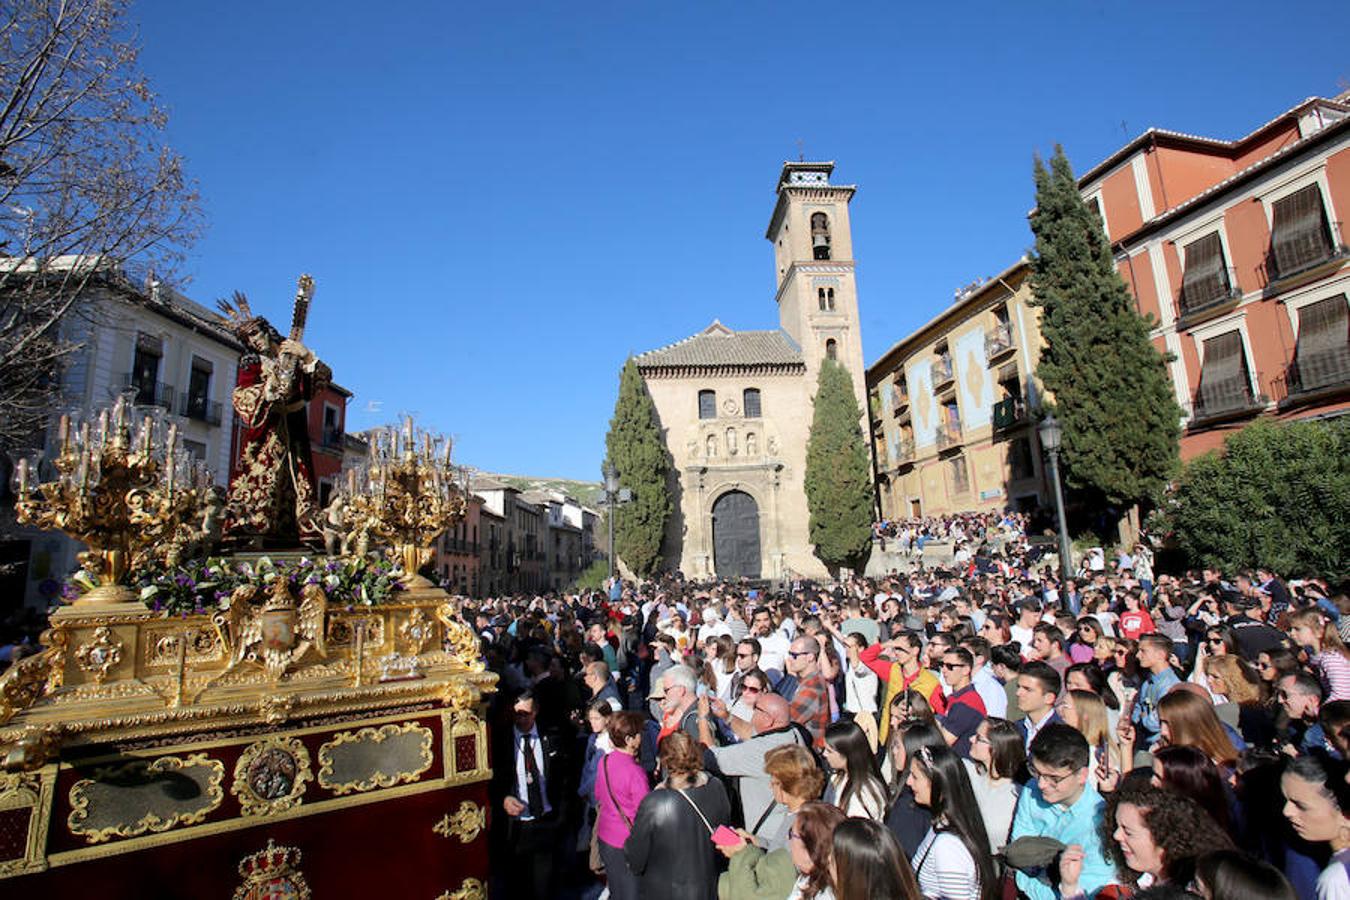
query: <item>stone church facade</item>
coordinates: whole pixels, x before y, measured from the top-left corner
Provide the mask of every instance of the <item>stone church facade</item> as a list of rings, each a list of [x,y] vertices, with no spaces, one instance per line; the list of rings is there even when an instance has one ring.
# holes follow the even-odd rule
[[[772,330],[736,331],[717,321],[682,341],[638,355],[635,360],[656,407],[673,465],[671,487],[676,507],[667,527],[664,551],[667,564],[692,578],[739,577],[774,579],[827,574],[810,544],[804,474],[813,397],[822,360],[833,357],[850,372],[861,411],[864,407],[864,372],[848,208],[856,187],[830,184],[833,162],[788,162],[780,173],[775,207],[765,236],[774,246],[779,327]]]

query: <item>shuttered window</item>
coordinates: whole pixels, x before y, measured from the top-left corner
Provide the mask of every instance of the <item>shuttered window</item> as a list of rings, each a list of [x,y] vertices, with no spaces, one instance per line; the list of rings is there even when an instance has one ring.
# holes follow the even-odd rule
[[[743,391],[743,406],[744,416],[748,418],[757,418],[761,416],[761,405],[760,390],[752,388],[748,388]]]
[[[1271,257],[1275,268],[1274,278],[1288,276],[1330,257],[1333,252],[1320,189],[1317,184],[1312,184],[1274,203],[1272,209]]]
[[[1252,399],[1247,365],[1241,337],[1237,330],[1204,341],[1204,354],[1196,411],[1198,415],[1212,415],[1245,408],[1251,405]]]
[[[716,395],[714,390],[700,390],[698,396],[699,419],[711,419],[716,417]]]
[[[1185,267],[1180,305],[1183,314],[1203,308],[1228,298],[1231,292],[1226,263],[1219,234],[1215,232],[1186,245],[1184,249]]]
[[[1293,389],[1307,391],[1330,386],[1350,379],[1350,316],[1347,312],[1347,296],[1341,294],[1304,307],[1299,310],[1299,330],[1295,354],[1296,372]]]

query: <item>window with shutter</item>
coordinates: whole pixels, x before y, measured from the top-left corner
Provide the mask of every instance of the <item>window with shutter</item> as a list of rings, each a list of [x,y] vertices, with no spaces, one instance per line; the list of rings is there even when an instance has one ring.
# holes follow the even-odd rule
[[[716,395],[714,390],[700,390],[698,396],[699,419],[711,419],[716,417]]]
[[[1347,312],[1347,298],[1344,293],[1306,306],[1299,310],[1299,330],[1295,354],[1294,372],[1291,373],[1290,386],[1292,391],[1311,391],[1346,382],[1350,377],[1350,316]]]
[[[1272,227],[1270,256],[1276,270],[1271,277],[1278,278],[1288,276],[1330,257],[1333,252],[1319,184],[1312,184],[1274,203],[1272,209]]]
[[[1208,416],[1248,408],[1253,404],[1247,365],[1241,337],[1239,331],[1233,331],[1205,341],[1199,391],[1196,404],[1196,415]]]
[[[1186,245],[1184,249],[1185,268],[1180,303],[1182,315],[1198,310],[1230,298],[1230,284],[1220,236],[1215,232]]]
[[[748,418],[757,418],[761,416],[761,405],[760,390],[752,388],[746,388],[743,393],[743,406],[744,416]]]

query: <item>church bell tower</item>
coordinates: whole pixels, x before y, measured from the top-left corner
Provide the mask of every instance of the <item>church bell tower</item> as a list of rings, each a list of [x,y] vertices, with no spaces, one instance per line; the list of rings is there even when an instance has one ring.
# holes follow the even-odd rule
[[[777,187],[777,201],[765,237],[774,244],[777,295],[781,327],[801,346],[812,392],[815,388],[820,362],[833,357],[850,372],[861,409],[865,412],[865,378],[848,207],[857,187],[830,183],[834,162],[784,162]]]

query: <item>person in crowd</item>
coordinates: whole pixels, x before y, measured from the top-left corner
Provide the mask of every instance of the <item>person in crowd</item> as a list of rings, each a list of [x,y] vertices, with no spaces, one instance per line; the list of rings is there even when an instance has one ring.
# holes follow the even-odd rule
[[[993,673],[1005,690],[1005,712],[1003,717],[1014,722],[1019,721],[1024,714],[1017,702],[1017,692],[1019,688],[1018,675],[1022,664],[1019,647],[1015,644],[993,645],[990,651],[990,663]]]
[[[1155,633],[1156,629],[1156,624],[1149,612],[1144,606],[1142,590],[1137,589],[1129,589],[1124,596],[1124,609],[1119,616],[1119,632],[1123,637],[1138,641],[1143,635]]]
[[[1286,732],[1282,739],[1286,752],[1305,753],[1325,748],[1326,739],[1319,720],[1322,690],[1319,680],[1307,672],[1299,670],[1280,679],[1275,695],[1288,720]]]
[[[1137,655],[1139,666],[1147,675],[1138,692],[1128,722],[1134,726],[1130,741],[1139,750],[1147,750],[1157,742],[1160,730],[1158,715],[1158,706],[1163,696],[1180,681],[1170,662],[1172,651],[1171,641],[1160,635],[1146,635],[1139,639]]]
[[[1135,888],[1167,883],[1184,889],[1192,879],[1196,860],[1207,853],[1233,849],[1231,838],[1202,807],[1189,797],[1142,782],[1127,781],[1108,801],[1101,826],[1102,841],[1111,854],[1119,882]]]
[[[1230,772],[1235,766],[1239,748],[1235,744],[1232,735],[1218,718],[1213,706],[1197,693],[1179,688],[1164,695],[1159,704],[1159,738],[1154,747],[1191,746],[1199,750],[1226,772]]]
[[[504,731],[495,748],[492,793],[495,799],[494,806],[503,813],[504,832],[499,843],[500,851],[508,858],[507,871],[512,896],[543,899],[552,896],[554,872],[558,865],[564,825],[568,820],[568,798],[574,796],[573,786],[576,777],[569,752],[569,741],[558,728],[543,725],[538,697],[528,691],[519,695],[512,704],[513,727]]]
[[[1110,789],[1112,773],[1120,773],[1125,769],[1119,744],[1110,726],[1107,709],[1100,695],[1090,691],[1070,690],[1065,692],[1056,705],[1056,711],[1062,721],[1081,732],[1093,750],[1092,764],[1089,769],[1089,783],[1100,789]]]
[[[1300,647],[1305,651],[1311,669],[1321,682],[1324,700],[1350,700],[1350,652],[1340,638],[1335,622],[1320,609],[1314,607],[1301,610],[1292,614],[1289,619],[1291,636],[1296,646]]]
[[[738,742],[718,747],[709,745],[701,737],[701,742],[710,748],[705,753],[705,769],[725,779],[732,779],[740,802],[740,818],[755,836],[776,834],[782,822],[784,807],[773,792],[772,780],[765,768],[766,757],[773,749],[792,744],[810,746],[810,739],[803,728],[789,724],[786,701],[776,695],[766,693],[758,700],[750,727],[754,732]],[[707,726],[706,717],[700,724]]]
[[[802,804],[796,815],[786,848],[767,853],[747,840],[719,848],[731,861],[728,870],[719,880],[719,896],[730,900],[835,900],[832,861],[834,830],[847,818],[835,805],[817,801]]]
[[[888,793],[871,748],[862,729],[854,722],[840,721],[832,724],[826,729],[822,757],[834,773],[829,782],[827,797],[844,811],[847,816],[860,816],[883,821],[886,813]]]
[[[1263,699],[1267,689],[1252,665],[1238,655],[1225,653],[1206,657],[1203,662],[1197,661],[1197,669],[1203,668],[1207,679],[1207,686],[1214,699],[1216,713],[1224,724],[1235,728],[1249,747],[1268,748],[1275,739],[1275,726],[1273,712]]]
[[[608,733],[609,723],[614,711],[606,699],[591,702],[586,711],[586,721],[589,731],[587,735],[577,794],[584,804],[584,813],[578,837],[578,849],[585,847],[595,842],[594,826],[598,811],[595,795],[595,780],[601,759],[614,748]]]
[[[1096,694],[1104,704],[1113,733],[1118,724],[1121,713],[1122,695],[1119,684],[1113,684],[1105,671],[1094,662],[1072,665],[1066,673],[1064,685],[1065,690],[1081,690]]]
[[[1231,591],[1223,593],[1223,605],[1228,616],[1225,623],[1233,632],[1242,656],[1249,660],[1255,660],[1262,653],[1285,644],[1288,636],[1265,623],[1264,613],[1258,600]]]
[[[1003,646],[1012,641],[1010,622],[1006,616],[996,613],[990,613],[979,631],[979,635],[989,641],[991,647]]]
[[[861,661],[860,655],[870,645],[865,635],[859,631],[846,633],[843,639],[846,655],[846,662],[843,668],[845,690],[843,710],[854,718],[870,717],[875,725],[878,706],[879,679],[875,673]]]
[[[684,665],[677,665],[665,670],[660,679],[661,697],[659,698],[661,710],[660,727],[658,742],[677,730],[682,730],[698,741],[699,736],[697,680],[694,670]]]
[[[885,743],[880,745],[877,754],[879,768],[887,785],[893,785],[895,770],[892,762],[895,756],[894,744],[898,742],[901,727],[913,723],[921,723],[937,728],[938,724],[936,717],[924,696],[917,691],[910,690],[901,692],[892,698],[889,705],[889,734]]]
[[[971,676],[971,682],[983,702],[987,715],[1003,718],[1007,715],[1007,695],[1003,683],[999,681],[993,670],[991,659],[991,647],[989,641],[979,636],[964,638],[959,645],[970,653],[973,660],[973,670]]]
[[[1311,754],[1287,760],[1280,784],[1285,801],[1282,812],[1296,833],[1309,842],[1328,845],[1332,855],[1330,861],[1317,881],[1317,900],[1343,900],[1350,895],[1350,811],[1350,786],[1347,782],[1347,764],[1323,754]]]
[[[915,722],[903,727],[894,746],[893,775],[889,786],[892,799],[885,823],[899,841],[905,852],[907,859],[911,858],[932,826],[932,815],[928,808],[917,803],[914,793],[908,782],[910,769],[917,754],[926,749],[930,751],[947,747],[944,737],[936,727]]]
[[[989,838],[991,853],[1001,853],[1007,841],[1020,790],[1017,778],[1025,765],[1026,755],[1021,734],[1014,724],[1004,719],[991,717],[982,722],[971,742],[970,757],[963,761]]]
[[[918,633],[907,631],[889,641],[872,645],[860,652],[860,659],[877,673],[885,686],[888,698],[911,689],[920,692],[936,714],[945,711],[942,691],[936,675],[921,665],[923,642]],[[885,743],[889,735],[889,720],[884,718],[881,724],[880,740]],[[886,659],[880,655],[885,651],[889,651],[894,659]]]
[[[1063,634],[1056,625],[1042,623],[1033,630],[1032,650],[1036,659],[1049,665],[1063,678],[1072,661],[1065,651],[1065,640]]]
[[[1086,739],[1076,730],[1061,722],[1052,722],[1039,729],[1029,749],[1028,770],[1032,778],[1022,793],[1013,821],[1007,853],[1011,853],[1013,844],[1025,837],[1051,838],[1066,846],[1056,865],[1058,878],[1041,879],[1042,872],[1017,870],[1015,877],[1017,888],[1033,900],[1056,900],[1094,894],[1102,887],[1113,882],[1113,870],[1096,827],[1106,808],[1102,796],[1088,784],[1091,751]]]
[[[1009,628],[1010,639],[1017,642],[1022,649],[1024,657],[1032,647],[1034,638],[1034,628],[1041,622],[1042,610],[1040,602],[1032,598],[1027,598],[1019,602],[1016,607],[1017,619]]]
[[[716,850],[711,838],[717,827],[729,824],[731,809],[722,781],[708,776],[702,767],[702,751],[697,740],[683,730],[675,730],[666,735],[659,743],[660,770],[665,774],[662,783],[642,799],[623,850],[629,869],[638,881],[638,896],[646,900],[715,900],[717,876]]]
[[[741,682],[739,695],[731,705],[719,698],[702,697],[698,699],[700,711],[707,704],[707,713],[701,713],[700,725],[707,719],[709,725],[715,727],[715,731],[704,732],[701,726],[698,737],[708,746],[716,746],[706,742],[710,739],[722,738],[728,743],[746,740],[763,731],[786,724],[770,725],[766,723],[760,713],[773,716],[779,708],[779,702],[786,717],[787,702],[771,692],[768,686],[768,676],[760,670],[751,670],[745,674]]]
[[[608,704],[612,711],[616,712],[623,708],[623,703],[617,687],[611,674],[610,666],[601,659],[588,664],[585,668],[584,683],[591,693],[589,703],[603,702]]]
[[[1195,866],[1195,884],[1202,900],[1297,900],[1297,895],[1287,878],[1274,866],[1234,850],[1218,850],[1199,857]]]
[[[1077,620],[1075,638],[1069,650],[1071,660],[1073,664],[1090,663],[1095,657],[1095,648],[1098,641],[1106,636],[1099,620],[1091,616],[1083,616]]]
[[[1018,675],[1017,703],[1024,716],[1017,724],[1023,735],[1025,745],[1029,748],[1037,733],[1047,725],[1061,721],[1055,710],[1055,705],[1062,686],[1060,675],[1046,663],[1035,661],[1024,664]]]
[[[929,809],[933,822],[911,861],[921,893],[935,900],[992,900],[996,893],[997,883],[992,859],[987,850],[990,842],[964,767],[955,753],[945,748],[922,748],[910,762],[907,782],[914,795],[916,803]]]
[[[789,700],[789,718],[806,728],[818,747],[823,746],[826,728],[831,720],[831,710],[827,682],[821,674],[818,662],[821,647],[815,638],[804,635],[792,641],[787,659],[788,673],[798,681],[795,693]]]
[[[972,683],[973,658],[967,649],[957,646],[948,649],[943,657],[941,667],[949,689],[946,713],[939,720],[945,735],[958,754],[964,757],[969,754],[970,740],[987,713],[983,700]]]
[[[760,654],[759,665],[769,676],[776,689],[776,682],[786,674],[785,666],[790,646],[787,622],[776,625],[773,614],[767,606],[758,606],[752,612],[750,635],[760,643]]]
[[[921,895],[913,871],[901,847],[891,832],[869,819],[846,819],[835,828],[832,843],[831,865],[834,876],[836,900],[917,900]]]
[[[624,847],[631,833],[641,802],[651,790],[646,773],[637,762],[645,720],[640,713],[626,711],[613,714],[608,724],[607,738],[614,749],[602,758],[594,783],[594,797],[599,809],[596,827],[596,837],[600,858],[603,863],[611,900],[637,900],[638,885],[626,861]]]
[[[759,665],[761,654],[761,646],[758,640],[751,638],[742,638],[736,646],[735,653],[735,670],[732,675],[726,697],[722,698],[728,702],[733,702],[740,696],[743,680],[751,671],[761,672]]]
[[[1275,687],[1279,680],[1285,676],[1301,670],[1298,659],[1293,650],[1285,646],[1277,646],[1257,653],[1255,665],[1261,680],[1269,685],[1272,697],[1275,691]]]
[[[1205,752],[1194,746],[1182,744],[1154,748],[1151,783],[1156,787],[1168,789],[1192,799],[1212,816],[1217,824],[1229,834],[1234,834],[1232,810],[1235,800],[1225,781],[1225,775]]]
[[[729,700],[732,680],[737,671],[735,644],[728,633],[723,632],[704,640],[705,656],[714,676],[714,696]]]
[[[763,770],[768,777],[772,806],[761,812],[753,824],[747,819],[748,831],[742,836],[768,852],[786,848],[796,814],[804,803],[820,799],[826,778],[811,750],[802,744],[792,743],[775,747],[764,754]],[[771,809],[775,812],[773,818],[765,814]]]

